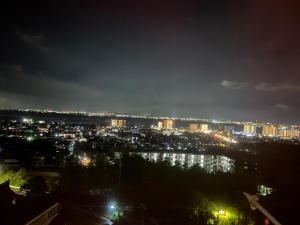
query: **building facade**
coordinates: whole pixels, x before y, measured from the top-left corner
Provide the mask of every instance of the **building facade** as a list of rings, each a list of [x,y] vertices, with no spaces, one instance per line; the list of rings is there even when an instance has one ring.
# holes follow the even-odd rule
[[[190,131],[193,132],[197,132],[199,129],[199,125],[197,124],[190,124]]]
[[[122,119],[112,119],[111,122],[111,126],[113,127],[117,127],[122,128],[126,126],[126,120]]]
[[[169,119],[167,119],[163,121],[163,129],[174,129],[175,127],[175,120]]]
[[[252,123],[248,123],[244,124],[244,133],[247,134],[252,135],[256,134],[256,125]]]
[[[278,130],[277,126],[276,126],[272,124],[264,124],[263,127],[262,131],[262,135],[265,136],[273,137],[278,136]]]
[[[208,124],[200,124],[200,131],[203,132],[208,132]]]

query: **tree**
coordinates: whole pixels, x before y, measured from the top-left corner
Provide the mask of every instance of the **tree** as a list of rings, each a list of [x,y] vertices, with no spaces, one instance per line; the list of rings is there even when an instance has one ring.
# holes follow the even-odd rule
[[[30,178],[25,170],[21,169],[17,171],[10,170],[6,171],[0,175],[0,184],[5,182],[8,180],[10,181],[10,185],[16,188],[20,188],[25,184],[28,182],[29,178]]]

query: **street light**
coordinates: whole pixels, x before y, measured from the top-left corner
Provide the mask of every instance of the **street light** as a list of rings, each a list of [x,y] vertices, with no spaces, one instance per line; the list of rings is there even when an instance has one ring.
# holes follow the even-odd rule
[[[219,213],[218,211],[219,215],[225,215],[225,211],[221,209],[220,211],[219,209]]]
[[[112,211],[117,209],[117,203],[115,201],[111,201],[110,203],[109,201],[108,207],[111,211],[112,209]]]
[[[118,202],[112,201],[108,203],[108,211],[109,215],[108,217],[112,220],[119,220],[123,215],[123,211],[122,206],[117,203]]]
[[[217,209],[219,208],[215,209],[212,213],[215,217],[222,220],[227,219],[228,219],[230,215],[230,211],[227,210],[223,208],[221,208]]]

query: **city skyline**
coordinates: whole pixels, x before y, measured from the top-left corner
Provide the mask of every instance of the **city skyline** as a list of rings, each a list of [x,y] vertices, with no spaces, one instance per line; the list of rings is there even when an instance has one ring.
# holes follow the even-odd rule
[[[17,108],[1,108],[0,106],[0,111],[12,111],[27,112],[46,113],[69,114],[77,114],[93,116],[112,116],[115,120],[119,120],[118,118],[132,118],[142,118],[146,119],[165,120],[174,120],[189,121],[193,122],[196,121],[200,122],[219,123],[233,123],[249,125],[249,124],[254,126],[260,124],[286,125],[293,126],[300,126],[298,123],[286,123],[278,121],[248,121],[242,120],[226,119],[228,120],[222,119],[211,118],[189,117],[174,117],[162,115],[139,114],[132,114],[112,112],[97,112],[77,111],[73,111],[53,110],[47,109]],[[202,124],[198,124],[200,129]],[[162,123],[164,121],[158,121]]]
[[[50,2],[29,1],[25,3],[13,0],[3,6],[1,12],[2,21],[7,21],[0,38],[0,107],[19,108],[38,108],[58,110],[97,112],[102,111],[140,115],[144,114],[180,117],[213,118],[227,120],[250,121],[263,121],[299,124],[300,106],[300,90],[299,61],[300,15],[297,11],[299,3],[291,0],[269,4],[261,1],[228,1],[216,4],[208,1],[181,1],[171,2],[139,1],[121,2],[94,1]]]
[[[77,225],[126,225],[131,224],[154,225],[210,225],[300,224],[298,213],[300,192],[292,191],[300,189],[299,173],[300,141],[300,0],[290,0],[69,0],[51,1],[29,0],[25,1],[9,0],[1,3],[0,14],[1,25],[0,46],[0,210],[1,224],[10,225],[22,224]]]

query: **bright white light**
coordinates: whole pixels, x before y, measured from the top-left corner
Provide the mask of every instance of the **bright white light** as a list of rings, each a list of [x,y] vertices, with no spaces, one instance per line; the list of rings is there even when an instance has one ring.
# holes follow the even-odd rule
[[[219,214],[222,215],[226,214],[225,213],[225,211],[223,210],[219,210]]]
[[[117,210],[117,203],[114,201],[112,201],[108,203],[108,206],[109,210],[113,211]]]
[[[27,141],[32,141],[33,139],[33,137],[27,137],[27,139],[26,137]]]

